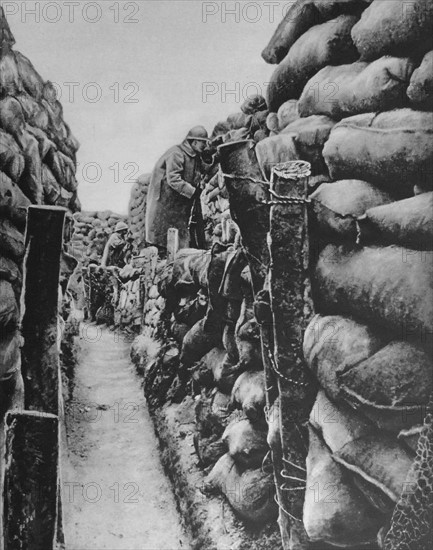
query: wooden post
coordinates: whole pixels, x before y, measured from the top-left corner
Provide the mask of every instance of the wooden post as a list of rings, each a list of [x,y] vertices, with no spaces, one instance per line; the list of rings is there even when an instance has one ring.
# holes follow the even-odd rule
[[[29,206],[28,213],[24,269],[22,333],[24,337],[24,344],[22,352],[22,367],[25,389],[25,408],[59,415],[60,382],[59,375],[59,354],[57,345],[58,329],[58,295],[60,264],[60,259],[62,248],[63,228],[66,209],[57,207]]]
[[[173,262],[177,253],[179,249],[179,241],[178,230],[175,228],[169,228],[167,234],[167,258],[168,262]]]
[[[269,208],[260,201],[265,201],[268,197],[267,189],[268,184],[263,181],[263,176],[255,154],[254,142],[250,140],[243,140],[222,145],[218,147],[221,168],[229,196],[231,216],[238,226],[242,237],[242,245],[247,257],[250,267],[254,293],[262,290],[269,263],[269,255],[266,243],[266,238],[269,228]]]
[[[6,446],[6,465],[4,475],[4,542],[6,550],[53,550],[57,544],[59,533],[59,524],[58,520],[59,500],[58,482],[59,478],[59,421],[56,415],[25,411],[9,413],[6,418],[7,427]]]
[[[281,405],[280,424],[283,470],[278,472],[279,482],[285,484],[277,486],[277,494],[280,507],[279,521],[282,534],[284,549],[299,550],[309,546],[302,522],[304,491],[287,489],[302,486],[304,474],[307,441],[303,436],[303,426],[308,419],[316,392],[316,383],[304,364],[302,349],[304,331],[313,311],[308,266],[308,232],[306,195],[310,164],[300,161],[293,161],[274,167],[271,188],[277,196],[271,210],[269,248],[271,260],[270,273],[270,293],[274,332],[274,350],[273,367],[277,374]],[[284,202],[284,198],[293,199],[289,202]]]

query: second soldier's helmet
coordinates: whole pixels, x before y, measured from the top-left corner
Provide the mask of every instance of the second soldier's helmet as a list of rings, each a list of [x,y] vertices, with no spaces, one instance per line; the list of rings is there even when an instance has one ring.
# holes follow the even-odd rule
[[[115,228],[115,232],[120,232],[126,230],[128,230],[128,227],[126,223],[121,221],[120,221],[116,224]]]

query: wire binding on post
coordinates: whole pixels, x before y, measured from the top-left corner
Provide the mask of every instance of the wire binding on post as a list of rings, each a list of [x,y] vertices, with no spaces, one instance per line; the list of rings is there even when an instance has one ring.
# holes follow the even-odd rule
[[[287,511],[281,504],[278,499],[277,495],[275,493],[274,498],[274,499],[279,508],[280,509],[288,516],[295,521],[300,522],[302,522],[302,519],[297,518]]]

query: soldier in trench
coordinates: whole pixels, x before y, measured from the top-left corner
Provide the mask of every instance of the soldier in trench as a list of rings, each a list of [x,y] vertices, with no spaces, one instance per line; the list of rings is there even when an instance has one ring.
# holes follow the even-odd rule
[[[171,148],[159,159],[152,173],[147,198],[146,221],[146,242],[157,247],[164,254],[167,244],[167,230],[172,227],[178,229],[179,239],[179,248],[205,248],[204,230],[200,204],[201,182],[205,170],[205,166],[202,157],[209,141],[206,129],[201,126],[196,126],[190,130],[182,143]]]
[[[121,221],[116,224],[114,232],[111,235],[106,243],[100,265],[103,267],[111,266],[124,267],[125,263],[125,248],[127,244],[126,237],[128,230],[128,225]]]

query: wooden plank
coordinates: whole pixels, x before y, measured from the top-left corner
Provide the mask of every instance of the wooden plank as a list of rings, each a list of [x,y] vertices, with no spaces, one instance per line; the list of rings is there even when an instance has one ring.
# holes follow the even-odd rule
[[[242,246],[246,254],[250,267],[254,293],[262,290],[269,263],[269,254],[266,242],[267,234],[269,230],[269,208],[261,202],[268,198],[267,183],[263,181],[263,177],[254,150],[254,142],[249,139],[236,142],[228,143],[218,147],[221,168],[229,196],[230,210],[232,218],[238,225],[242,238]]]
[[[59,529],[58,521],[59,497],[58,485],[59,475],[59,421],[57,416],[50,414],[26,411],[7,414],[6,451],[4,481],[4,546],[9,550],[51,550],[56,547]]]
[[[63,229],[66,209],[55,207],[31,206],[28,211],[26,238],[26,251],[24,265],[24,287],[23,294],[24,312],[22,322],[22,330],[25,341],[22,351],[22,370],[25,388],[25,409],[36,410],[55,414],[59,414],[59,354],[57,345],[58,331],[57,319],[58,313],[58,297],[60,258],[62,249]]]
[[[280,425],[283,470],[279,472],[280,476],[277,492],[280,509],[279,519],[284,549],[299,550],[308,547],[307,537],[303,528],[302,519],[304,492],[300,490],[287,490],[304,485],[301,480],[306,476],[303,472],[307,450],[307,440],[303,436],[303,427],[310,413],[316,392],[316,383],[303,361],[302,343],[304,331],[313,311],[308,267],[308,225],[306,197],[309,168],[309,164],[296,161],[274,167],[271,189],[277,196],[271,210],[270,221],[269,250],[271,259],[270,276],[270,293],[274,333],[274,350],[273,367],[277,374],[281,406]],[[292,202],[284,202],[284,198],[291,198]],[[284,487],[280,484],[284,479]]]
[[[178,230],[175,228],[169,228],[167,234],[167,258],[168,262],[173,262],[179,249],[179,239]]]

